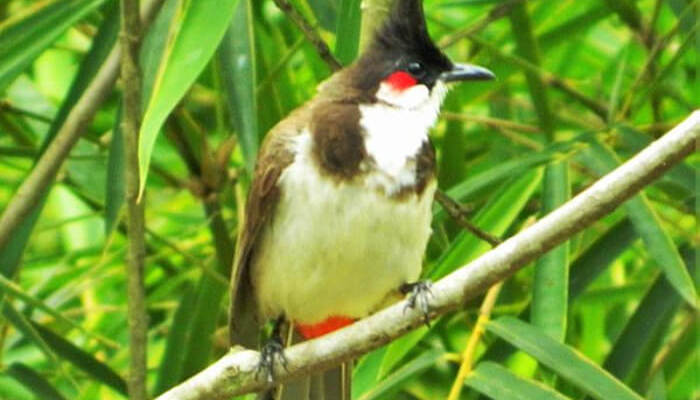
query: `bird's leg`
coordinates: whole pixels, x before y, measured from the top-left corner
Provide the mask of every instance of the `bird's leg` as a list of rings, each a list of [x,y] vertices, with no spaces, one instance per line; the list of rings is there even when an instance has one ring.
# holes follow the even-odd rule
[[[287,360],[284,351],[284,341],[282,335],[282,328],[286,318],[282,315],[277,318],[274,322],[272,333],[261,349],[260,360],[257,367],[257,373],[265,373],[268,382],[273,382],[274,378],[274,365],[276,360],[287,370]]]
[[[405,283],[401,285],[399,289],[402,294],[409,295],[407,302],[406,308],[410,308],[414,309],[417,308],[422,312],[426,326],[430,327],[430,314],[431,308],[430,303],[430,299],[433,295],[431,291],[432,282],[428,280],[424,280],[411,283]]]

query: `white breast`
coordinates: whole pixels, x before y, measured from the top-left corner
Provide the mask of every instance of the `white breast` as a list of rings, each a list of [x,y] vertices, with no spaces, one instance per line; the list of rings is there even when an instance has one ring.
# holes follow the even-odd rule
[[[419,277],[423,254],[430,234],[431,204],[436,185],[432,181],[420,195],[409,195],[400,201],[390,199],[380,190],[368,190],[366,184],[373,182],[379,185],[388,185],[387,189],[396,190],[398,181],[410,180],[405,156],[402,166],[400,154],[414,154],[425,139],[408,131],[407,143],[396,147],[393,155],[382,156],[389,142],[374,136],[367,147],[381,169],[367,174],[364,182],[338,181],[319,174],[311,158],[311,137],[307,132],[297,137],[295,161],[280,176],[281,197],[276,209],[276,216],[262,234],[259,250],[253,265],[253,281],[263,313],[268,317],[275,317],[283,313],[291,320],[300,323],[315,323],[333,315],[360,318],[377,309],[402,283],[415,281]],[[370,115],[363,121],[370,126],[374,121]]]

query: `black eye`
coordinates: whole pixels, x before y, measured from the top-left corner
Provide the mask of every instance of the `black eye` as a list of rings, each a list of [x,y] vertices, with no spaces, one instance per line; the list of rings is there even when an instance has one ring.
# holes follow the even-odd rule
[[[415,61],[413,62],[409,62],[407,66],[407,71],[413,75],[414,76],[418,77],[422,76],[425,72],[425,69],[422,63]]]

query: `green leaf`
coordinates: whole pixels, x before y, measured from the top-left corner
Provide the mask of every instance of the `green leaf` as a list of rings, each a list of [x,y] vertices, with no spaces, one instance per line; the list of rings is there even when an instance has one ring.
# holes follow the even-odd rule
[[[21,363],[16,362],[9,366],[6,371],[7,375],[12,377],[19,382],[36,395],[38,399],[45,400],[66,400],[54,386],[34,370]]]
[[[438,349],[434,349],[425,352],[404,364],[394,372],[376,384],[370,389],[357,398],[359,400],[369,400],[382,399],[386,398],[400,389],[401,385],[405,383],[408,379],[412,378],[431,367],[443,356],[444,352]]]
[[[357,56],[359,46],[359,42],[361,15],[361,0],[340,0],[340,8],[337,21],[336,34],[335,54],[338,60],[344,65],[350,64]]]
[[[14,326],[26,339],[34,343],[44,354],[50,362],[57,364],[58,359],[53,351],[36,330],[27,317],[12,306],[9,302],[6,301],[2,303],[2,314],[8,322]]]
[[[532,288],[533,294],[531,308],[531,323],[556,340],[563,342],[565,337],[567,324],[568,306],[569,260],[569,241],[567,241],[553,249],[537,260],[535,267],[535,275]],[[568,174],[568,162],[559,162],[548,165],[545,170],[543,189],[543,201],[542,214],[545,215],[567,202],[570,196],[570,188]]]
[[[617,338],[604,364],[604,368],[620,379],[627,380],[631,373],[635,372],[646,380],[650,371],[652,360],[647,360],[642,356],[646,353],[656,355],[660,343],[654,338],[663,338],[683,300],[669,283],[665,276],[661,275],[655,279],[654,283],[643,298]],[[694,253],[688,250],[685,259],[691,269],[694,269]]]
[[[571,301],[579,296],[593,280],[597,278],[603,270],[609,267],[638,237],[633,225],[629,219],[624,219],[612,227],[598,238],[572,263],[569,286],[569,295]]]
[[[111,46],[116,40],[116,35],[118,28],[118,7],[114,6],[107,10],[108,17],[100,28],[88,53],[85,57],[64,101],[51,124],[37,155],[37,160],[41,155],[65,121],[66,117],[90,83],[111,50]],[[33,33],[35,25],[38,30],[48,29],[44,26],[44,18],[57,23],[56,19],[67,18],[66,12],[77,12],[83,8],[64,10],[67,6],[74,7],[88,7],[85,1],[55,1],[44,5],[33,12],[16,21],[9,21],[0,27],[0,49],[12,47],[24,40],[30,40],[22,35]],[[15,274],[30,235],[46,201],[48,190],[42,196],[34,208],[22,222],[6,246],[0,249],[0,273],[10,278]],[[1,66],[4,60],[0,60]]]
[[[530,18],[528,14],[525,1],[515,4],[510,14],[511,26],[518,53],[533,65],[539,67],[539,47],[532,30]],[[544,133],[551,139],[554,133],[554,119],[551,112],[548,98],[547,89],[540,75],[528,70],[524,71],[535,110],[539,121],[539,125]]]
[[[165,352],[161,360],[155,390],[156,395],[160,394],[180,382],[184,365],[185,353],[183,350],[192,335],[190,328],[191,318],[195,310],[194,308],[195,302],[194,290],[190,285],[184,289],[182,298],[171,322],[167,338]]]
[[[106,385],[123,394],[127,395],[127,386],[125,380],[120,377],[112,368],[98,360],[91,354],[77,347],[67,340],[41,325],[36,323],[32,323],[33,327],[43,340],[55,353],[98,381]]]
[[[105,0],[55,0],[43,4],[18,18],[9,20],[0,25],[0,73],[0,93],[4,90],[16,77],[24,71],[31,62],[72,25],[102,4]]]
[[[479,192],[514,176],[519,176],[532,169],[551,161],[558,156],[553,152],[543,151],[530,154],[500,163],[480,173],[466,179],[462,182],[447,190],[447,194],[454,199],[462,202],[467,201]],[[445,217],[444,211],[436,206],[436,210],[434,219],[439,220]]]
[[[487,323],[487,330],[500,337],[536,359],[553,370],[558,375],[564,378],[596,398],[603,400],[613,399],[620,400],[640,400],[642,398],[610,374],[575,350],[554,340],[531,325],[511,317],[502,317]]]
[[[542,169],[534,169],[526,172],[521,176],[506,183],[501,190],[493,195],[490,202],[481,210],[476,215],[473,222],[482,229],[498,237],[504,234],[521,211],[538,186],[542,178]],[[458,236],[448,250],[440,259],[429,275],[432,280],[441,278],[490,249],[490,245],[468,232],[463,231]]]
[[[66,117],[95,76],[99,68],[107,57],[115,41],[118,28],[118,7],[115,5],[106,11],[107,18],[100,28],[88,53],[85,57],[66,97],[51,124],[37,155],[37,159],[41,156],[65,121]],[[0,248],[0,273],[9,278],[13,277],[18,269],[21,258],[35,224],[45,204],[48,192],[48,188],[42,195],[34,208],[21,223],[4,248]],[[0,50],[5,46],[15,46],[14,42],[8,43],[4,40],[11,40],[14,36],[18,41],[25,40],[15,36],[33,32],[33,28],[23,31],[27,24],[38,25],[39,30],[44,28],[43,23],[38,23],[37,19],[47,18],[51,20],[55,19],[57,13],[65,18],[64,11],[60,11],[69,4],[86,3],[78,1],[56,1],[43,6],[33,13],[18,21],[8,22],[0,30]],[[15,32],[16,28],[23,32]],[[0,300],[3,294],[0,290]]]
[[[221,78],[223,85],[223,92],[230,119],[237,135],[248,173],[252,174],[258,147],[258,125],[256,83],[256,60],[254,38],[254,24],[250,0],[243,0],[238,3],[234,16],[221,44],[218,51],[218,59],[220,64]]]
[[[178,23],[168,47],[160,61],[158,71],[150,98],[147,102],[139,135],[139,159],[140,193],[143,192],[152,153],[158,133],[169,114],[175,107],[206,66],[223,37],[239,0],[202,1],[184,0],[176,16]]]
[[[355,399],[372,388],[379,379],[379,373],[383,358],[386,352],[387,346],[384,346],[363,356],[356,364],[353,370],[352,381],[352,398]]]
[[[495,400],[565,400],[569,398],[540,383],[535,381],[519,377],[500,365],[492,362],[482,362],[471,372],[465,381],[466,385]]]
[[[644,194],[642,193],[627,201],[624,205],[626,211],[637,232],[644,242],[647,250],[658,266],[666,275],[669,281],[673,286],[689,304],[696,306],[697,296],[693,282],[673,242],[659,220],[653,208]],[[583,154],[588,163],[598,174],[602,175],[615,168],[619,163],[614,152],[598,141],[592,141],[590,151]]]

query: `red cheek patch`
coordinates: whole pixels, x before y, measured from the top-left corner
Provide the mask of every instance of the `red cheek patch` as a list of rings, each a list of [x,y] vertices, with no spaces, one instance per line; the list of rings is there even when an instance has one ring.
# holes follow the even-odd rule
[[[297,331],[307,340],[319,337],[354,323],[354,319],[340,316],[332,316],[321,322],[316,324],[297,324],[296,327]]]
[[[417,84],[417,80],[412,76],[408,73],[403,71],[397,71],[388,76],[384,81],[389,85],[395,90],[401,91],[409,88]]]

